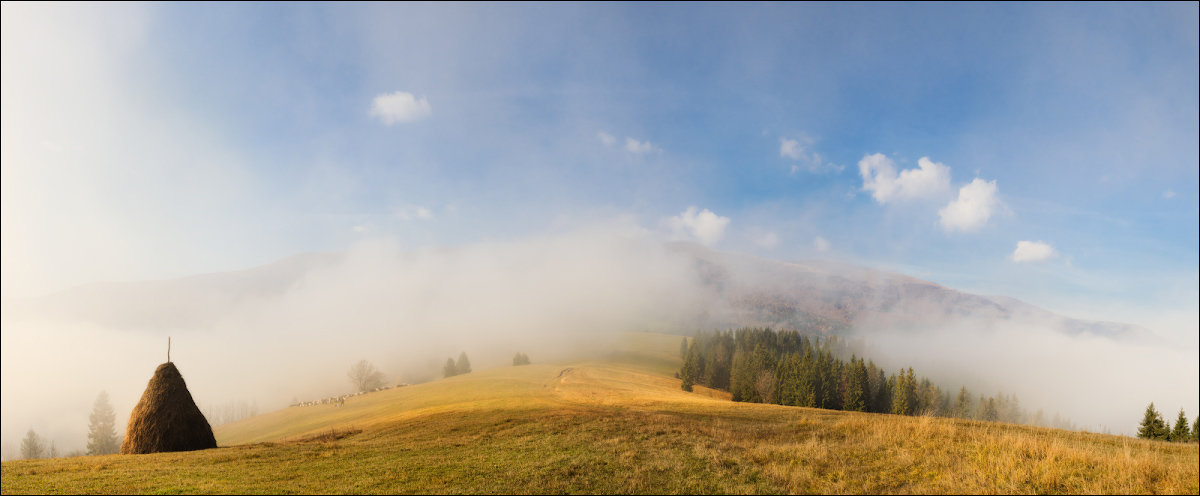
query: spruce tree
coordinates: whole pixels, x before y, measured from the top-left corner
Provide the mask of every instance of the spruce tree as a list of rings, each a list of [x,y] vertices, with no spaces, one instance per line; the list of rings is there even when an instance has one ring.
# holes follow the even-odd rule
[[[735,353],[732,361],[730,387],[731,399],[734,401],[751,401],[753,386],[752,372],[749,368],[747,355],[742,349],[738,349]]]
[[[807,407],[818,407],[818,395],[820,379],[812,348],[810,347],[805,350],[800,362],[799,381],[797,389],[797,405]]]
[[[682,381],[681,386],[682,390],[689,392],[693,391],[693,386],[696,380],[698,373],[699,350],[697,344],[692,344],[687,352],[680,375]]]
[[[967,389],[963,386],[962,386],[958,395],[955,410],[955,415],[956,417],[965,419],[970,418],[970,408],[971,398]]]
[[[891,414],[908,415],[911,411],[911,405],[910,401],[912,388],[910,385],[903,369],[902,369],[895,379],[895,388],[893,392]]]
[[[1191,433],[1191,438],[1192,442],[1198,442],[1198,434],[1200,434],[1200,419],[1199,415],[1193,422]]]
[[[801,383],[801,377],[802,359],[795,351],[788,353],[780,363],[778,367],[777,382],[776,380],[779,402],[781,404],[791,406],[801,406],[802,398],[800,389]]]
[[[1190,438],[1190,433],[1184,410],[1181,407],[1175,425],[1174,430],[1170,433],[1169,438],[1170,441],[1181,442],[1187,442]]]
[[[465,374],[471,372],[471,368],[470,363],[465,352],[461,352],[455,367],[457,374]]]
[[[1156,410],[1152,401],[1145,411],[1143,420],[1138,431],[1138,437],[1145,439],[1165,439],[1167,430],[1164,422],[1160,414]]]
[[[688,338],[683,336],[680,348],[680,355],[681,359],[686,359],[689,348]]]
[[[453,358],[448,358],[445,365],[443,369],[444,377],[448,378],[457,375],[457,368]]]
[[[95,401],[93,411],[89,417],[89,428],[87,448],[87,455],[94,455],[115,454],[120,450],[120,440],[117,436],[115,428],[115,414],[109,402],[109,398],[106,392],[102,391]]]
[[[862,359],[855,359],[852,355],[851,362],[847,367],[847,385],[845,394],[843,400],[843,409],[849,411],[866,411],[865,393],[866,383],[866,369],[861,360]]]

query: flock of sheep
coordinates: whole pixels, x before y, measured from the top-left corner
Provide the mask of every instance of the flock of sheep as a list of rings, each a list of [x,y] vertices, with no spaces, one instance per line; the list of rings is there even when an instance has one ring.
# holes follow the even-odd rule
[[[402,387],[409,384],[400,384],[396,386],[383,386],[367,391],[363,391],[325,398],[317,400],[293,403],[288,407],[302,407],[307,406],[330,405],[337,407],[344,406],[346,398],[358,396],[374,392],[384,391],[396,387]]]

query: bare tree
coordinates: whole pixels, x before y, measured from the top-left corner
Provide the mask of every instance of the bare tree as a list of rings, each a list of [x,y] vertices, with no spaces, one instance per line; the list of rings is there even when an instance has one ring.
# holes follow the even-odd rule
[[[348,373],[348,377],[355,386],[359,392],[369,391],[384,386],[386,381],[384,374],[380,372],[369,362],[364,359],[351,367]]]
[[[776,383],[776,379],[773,373],[769,371],[762,371],[754,384],[755,390],[763,403],[775,403]]]
[[[35,459],[44,458],[46,454],[45,446],[40,438],[32,428],[31,428],[22,442],[20,451],[22,459]]]

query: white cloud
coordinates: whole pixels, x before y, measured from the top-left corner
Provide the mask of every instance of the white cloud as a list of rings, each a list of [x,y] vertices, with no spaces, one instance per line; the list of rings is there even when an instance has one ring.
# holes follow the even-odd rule
[[[1018,241],[1016,248],[1010,257],[1013,262],[1021,263],[1028,262],[1039,262],[1048,260],[1058,256],[1056,250],[1050,245],[1041,241]]]
[[[424,98],[417,99],[413,94],[401,91],[388,94],[381,94],[375,97],[369,112],[370,116],[379,118],[382,123],[386,125],[401,123],[415,122],[428,117],[433,113],[428,101]]]
[[[1162,193],[1162,197],[1166,199],[1171,199],[1175,197],[1176,193],[1172,190],[1168,189]]]
[[[353,226],[352,231],[359,234],[368,232],[370,230],[369,226],[365,225],[355,225],[357,226]]]
[[[799,160],[804,158],[804,149],[797,140],[781,138],[780,155],[781,157],[790,158],[794,160]]]
[[[820,154],[808,151],[806,147],[811,145],[813,140],[804,135],[798,139],[780,138],[780,156],[798,162],[791,167],[791,174],[803,170],[810,172],[820,172],[824,170],[832,170],[841,171],[844,167],[832,163],[826,162]]]
[[[597,138],[606,146],[612,146],[616,141],[615,137],[605,132],[602,131],[597,133]]]
[[[625,149],[630,152],[636,154],[644,154],[652,152],[660,152],[662,150],[648,141],[639,141],[628,136],[625,141]]]
[[[992,214],[1000,205],[996,196],[997,190],[995,181],[985,181],[976,177],[972,182],[960,188],[958,197],[938,212],[944,229],[948,231],[958,230],[965,231],[972,231],[977,230],[986,224]]]
[[[933,162],[927,156],[918,160],[918,168],[904,170],[897,174],[895,164],[892,160],[881,154],[866,155],[859,163],[860,174],[863,179],[863,190],[870,191],[877,202],[884,204],[894,200],[907,200],[925,198],[936,198],[950,189],[950,168],[944,164]]]
[[[768,249],[775,249],[779,244],[779,238],[776,232],[772,231],[763,231],[759,230],[752,233],[750,237],[752,242],[761,247]]]
[[[813,246],[818,252],[828,252],[831,246],[829,242],[824,237],[818,236],[814,239]]]
[[[423,206],[405,206],[396,209],[395,214],[398,219],[403,221],[414,220],[431,220],[434,216],[431,210]]]
[[[675,237],[683,237],[686,233],[707,246],[717,242],[723,237],[725,229],[731,221],[728,217],[719,216],[707,209],[700,211],[695,206],[691,206],[678,216],[672,217],[667,220],[668,225],[673,229]]]

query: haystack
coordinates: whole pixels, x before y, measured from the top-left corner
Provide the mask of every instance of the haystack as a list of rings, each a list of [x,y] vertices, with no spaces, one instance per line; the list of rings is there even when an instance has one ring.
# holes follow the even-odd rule
[[[143,395],[132,412],[120,452],[124,454],[137,454],[207,449],[216,447],[216,441],[210,425],[195,403],[187,388],[183,378],[173,363],[168,362],[158,366]]]

